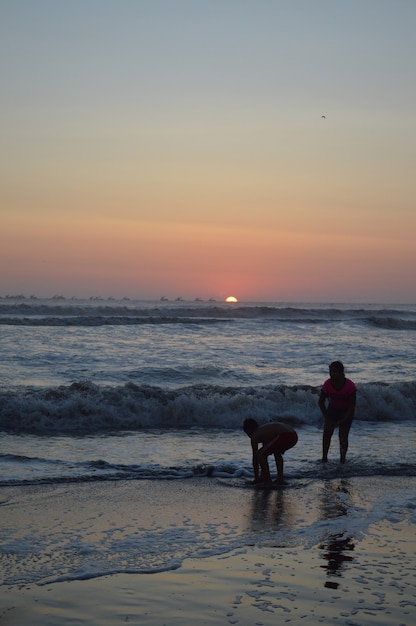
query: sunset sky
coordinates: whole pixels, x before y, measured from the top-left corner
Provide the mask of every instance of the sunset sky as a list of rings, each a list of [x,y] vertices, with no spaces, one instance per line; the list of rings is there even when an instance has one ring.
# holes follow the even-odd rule
[[[232,294],[242,301],[355,302],[416,302],[416,0],[0,0],[0,296],[15,294],[147,298],[222,299]]]

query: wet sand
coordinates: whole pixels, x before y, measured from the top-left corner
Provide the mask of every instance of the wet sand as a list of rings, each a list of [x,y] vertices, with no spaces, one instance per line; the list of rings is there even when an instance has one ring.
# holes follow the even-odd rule
[[[0,621],[1,625],[64,626],[75,624],[93,624],[100,626],[119,624],[146,624],[150,626],[194,624],[248,624],[264,625],[280,623],[307,624],[332,623],[349,625],[412,625],[416,611],[416,541],[412,529],[383,524],[364,540],[350,546],[351,550],[334,542],[332,546],[318,546],[313,549],[247,548],[218,557],[185,561],[181,569],[155,574],[114,575],[91,580],[56,583],[42,586],[35,585],[2,589],[0,593]]]
[[[413,524],[392,514],[388,520],[375,520],[359,538],[337,533],[325,534],[320,542],[307,548],[281,546],[278,542],[258,542],[254,533],[253,542],[219,555],[202,558],[187,558],[178,569],[148,574],[114,574],[89,579],[54,582],[4,584],[0,589],[0,626],[72,626],[76,624],[103,626],[119,624],[145,624],[149,626],[182,626],[186,624],[233,624],[262,626],[280,624],[341,624],[347,626],[379,625],[412,626],[416,612],[416,541]],[[73,532],[73,518],[68,518],[68,533]],[[30,511],[22,506],[21,515],[30,518]],[[13,559],[13,552],[9,545],[9,553],[2,558]],[[54,558],[46,550],[42,559]],[[133,487],[126,485],[127,493]]]

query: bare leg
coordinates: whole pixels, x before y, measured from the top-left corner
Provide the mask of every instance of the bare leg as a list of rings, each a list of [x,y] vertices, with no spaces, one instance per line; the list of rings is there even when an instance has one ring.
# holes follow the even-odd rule
[[[323,437],[323,447],[322,462],[327,462],[328,458],[328,453],[334,429],[326,424],[325,424],[324,428]]]
[[[263,480],[264,483],[272,483],[271,478],[270,471],[268,463],[267,456],[263,455],[260,450],[258,456],[258,457],[261,470],[261,473]]]
[[[351,428],[352,420],[350,420],[347,422],[341,423],[339,427],[339,431],[340,455],[340,464],[344,464],[346,460],[346,455],[348,448],[348,439],[350,428]]]
[[[282,454],[276,452],[274,455],[276,464],[277,472],[277,483],[282,484],[283,482],[283,469],[284,465],[283,458]]]

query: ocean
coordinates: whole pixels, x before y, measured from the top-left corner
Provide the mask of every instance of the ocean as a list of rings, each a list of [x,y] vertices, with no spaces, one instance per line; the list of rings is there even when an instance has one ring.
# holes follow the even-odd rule
[[[185,558],[219,554],[248,545],[314,546],[326,535],[352,541],[378,520],[404,519],[416,524],[416,462],[415,439],[416,405],[416,305],[251,303],[111,300],[44,299],[0,297],[0,516],[0,569],[3,585],[31,584],[99,577],[111,573],[151,573],[180,567]],[[299,444],[285,455],[286,488],[266,495],[246,484],[252,477],[250,445],[240,426],[249,415],[261,422],[280,420],[292,424],[299,434]],[[332,441],[329,464],[321,465],[322,418],[317,404],[319,392],[332,360],[343,360],[347,374],[358,386],[357,407],[346,465],[340,467],[336,436]],[[112,509],[109,520],[97,509],[94,521],[85,516],[86,504],[92,496]],[[31,508],[30,522],[18,525],[13,517],[15,503]],[[61,527],[48,505],[52,496],[71,523]],[[116,508],[126,490],[137,494],[128,510]],[[67,505],[69,489],[72,503],[76,493],[77,507]]]

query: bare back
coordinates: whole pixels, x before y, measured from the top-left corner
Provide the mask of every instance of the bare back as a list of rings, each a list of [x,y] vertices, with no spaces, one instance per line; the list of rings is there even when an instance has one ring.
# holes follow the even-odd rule
[[[271,441],[280,434],[288,432],[294,433],[295,431],[292,427],[282,423],[278,422],[272,422],[259,426],[256,430],[251,437],[252,444],[257,444],[261,443],[263,444],[267,443]]]

